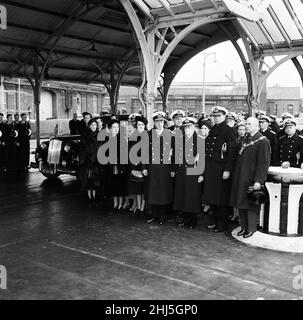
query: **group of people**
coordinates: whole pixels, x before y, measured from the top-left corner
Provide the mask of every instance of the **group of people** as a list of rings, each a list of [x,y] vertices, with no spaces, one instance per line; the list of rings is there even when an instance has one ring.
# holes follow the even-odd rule
[[[81,131],[82,139],[80,151],[80,160],[82,189],[87,191],[88,198],[93,204],[98,192],[112,199],[114,213],[127,209],[133,212],[143,212],[147,206],[151,209],[151,217],[146,222],[164,224],[169,214],[173,212],[176,216],[179,226],[192,228],[196,226],[198,214],[204,211],[208,216],[208,227],[215,232],[222,232],[227,229],[230,217],[238,215],[241,226],[240,236],[251,237],[257,229],[257,222],[261,204],[251,200],[247,195],[263,189],[266,180],[268,169],[271,165],[303,167],[303,138],[296,132],[296,122],[291,114],[283,114],[283,126],[281,127],[271,118],[262,113],[258,114],[254,117],[239,119],[223,107],[213,107],[209,118],[188,117],[183,110],[176,110],[171,113],[169,121],[163,111],[156,111],[153,116],[153,129],[147,131],[147,121],[140,113],[118,119],[114,116],[97,117],[93,118],[88,114],[83,115]],[[127,126],[128,137],[126,139],[129,150],[143,139],[144,134],[148,136],[147,145],[149,159],[147,163],[140,162],[140,153],[143,149],[138,149],[138,162],[121,163],[121,126]],[[117,143],[116,162],[100,164],[100,149],[107,143],[109,138]],[[103,141],[98,141],[98,134],[101,129],[108,131],[109,137]],[[199,160],[205,159],[204,170],[190,172],[187,170],[197,168]],[[176,137],[181,138],[184,148],[176,148]],[[108,158],[111,150],[107,150],[103,157]],[[132,140],[132,134],[137,137]]]
[[[24,113],[20,115],[18,114],[13,115],[9,113],[4,120],[4,114],[0,112],[0,172],[13,171],[23,171],[29,169],[30,151],[30,147],[31,127],[26,114]]]

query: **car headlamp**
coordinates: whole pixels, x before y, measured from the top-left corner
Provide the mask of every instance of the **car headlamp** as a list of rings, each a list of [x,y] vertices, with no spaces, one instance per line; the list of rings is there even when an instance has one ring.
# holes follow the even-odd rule
[[[44,150],[48,147],[47,146],[45,143],[41,143],[40,147],[42,147],[40,148]]]

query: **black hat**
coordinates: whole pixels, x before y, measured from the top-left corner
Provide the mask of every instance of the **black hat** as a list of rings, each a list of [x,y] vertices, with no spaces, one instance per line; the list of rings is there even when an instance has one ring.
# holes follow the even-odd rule
[[[137,116],[136,118],[135,116],[135,122],[137,125],[137,122],[141,122],[144,123],[145,127],[148,123],[148,122],[146,118],[141,116]]]
[[[265,189],[258,190],[248,191],[248,201],[252,204],[258,206],[263,203],[265,203],[265,202],[268,197],[268,193],[266,189],[264,188]]]
[[[96,123],[97,125],[96,118],[93,118],[89,120],[88,125],[89,127],[92,123]]]
[[[116,119],[111,119],[108,124],[108,128],[110,129],[114,123],[120,124],[118,123],[120,122]]]
[[[105,125],[107,125],[111,119],[111,116],[109,115],[105,115],[101,116],[101,119]]]
[[[199,121],[199,127],[202,128],[202,126],[206,126],[210,131],[211,128],[211,124],[209,120],[203,120]]]
[[[128,121],[129,119],[129,115],[124,114],[122,115],[117,115],[116,117],[118,121]]]
[[[92,120],[98,121],[96,120],[101,119],[103,121],[102,117],[100,116],[96,116],[91,119]]]

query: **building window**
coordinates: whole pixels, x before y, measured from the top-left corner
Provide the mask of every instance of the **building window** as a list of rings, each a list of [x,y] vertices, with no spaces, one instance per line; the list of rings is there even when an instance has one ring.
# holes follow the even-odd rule
[[[82,113],[82,101],[81,96],[78,92],[76,98],[76,110],[78,115],[81,115]]]
[[[139,100],[137,99],[132,99],[132,107],[135,108],[133,107],[138,107],[139,105]]]
[[[183,102],[183,104],[184,108],[188,108],[189,106],[189,100],[185,99]]]
[[[293,104],[288,104],[287,107],[288,112],[292,114],[293,114],[293,110],[294,108]]]
[[[274,115],[278,115],[278,104],[275,104],[274,107]]]

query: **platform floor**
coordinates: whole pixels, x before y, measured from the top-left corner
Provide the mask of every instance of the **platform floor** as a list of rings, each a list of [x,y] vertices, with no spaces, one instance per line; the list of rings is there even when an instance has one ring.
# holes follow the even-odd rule
[[[65,177],[55,182],[47,181],[37,170],[26,174],[9,174],[0,176],[0,265],[7,267],[8,277],[8,290],[0,290],[0,299],[199,299],[303,299],[303,289],[297,291],[293,286],[294,276],[293,269],[299,265],[303,265],[303,256],[248,247],[234,240],[226,234],[215,234],[206,228],[204,216],[200,217],[198,226],[195,230],[179,229],[172,220],[165,225],[147,224],[142,217],[133,217],[126,214],[114,215],[110,212],[103,212],[99,209],[89,209],[79,194],[77,181],[71,177]]]

